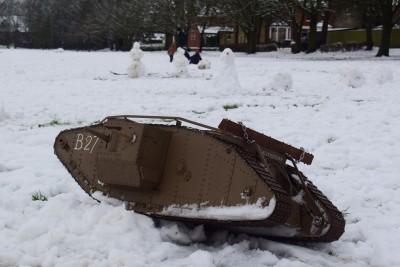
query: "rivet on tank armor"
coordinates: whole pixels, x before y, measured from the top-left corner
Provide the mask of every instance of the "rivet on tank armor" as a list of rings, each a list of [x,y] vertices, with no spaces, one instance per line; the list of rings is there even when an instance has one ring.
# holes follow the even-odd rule
[[[190,181],[192,177],[192,175],[190,171],[187,172],[186,171],[183,179],[186,183],[187,182]]]

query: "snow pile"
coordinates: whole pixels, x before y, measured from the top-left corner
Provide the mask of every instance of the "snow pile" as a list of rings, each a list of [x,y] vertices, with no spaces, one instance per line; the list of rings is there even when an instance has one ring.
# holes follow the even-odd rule
[[[203,60],[199,62],[197,66],[198,66],[198,69],[210,69],[211,65],[211,62],[209,60],[205,59],[203,59]]]
[[[240,91],[241,87],[239,82],[234,59],[236,58],[232,50],[226,47],[220,54],[219,58],[222,63],[222,65],[219,70],[215,77],[214,86],[217,90],[217,92],[224,94],[234,93]]]
[[[270,79],[270,82],[264,90],[283,90],[288,91],[292,88],[293,82],[292,78],[290,74],[286,72],[278,72],[274,74],[273,74]]]
[[[214,263],[213,257],[211,253],[207,251],[199,250],[195,252],[189,255],[189,256],[187,259],[187,266],[200,267],[214,267],[216,266]]]
[[[267,206],[264,206],[265,199],[261,198],[253,205],[249,204],[245,205],[231,206],[222,206],[208,207],[202,208],[195,204],[189,205],[177,206],[179,205],[172,205],[168,207],[161,212],[162,215],[185,217],[192,218],[211,219],[230,220],[234,221],[243,220],[260,220],[268,218],[275,208],[276,202],[275,196],[274,198],[272,198]]]
[[[58,49],[54,49],[53,52],[56,53],[62,53],[66,51],[62,48],[56,48]]]
[[[143,56],[143,52],[140,48],[140,43],[136,42],[135,42],[132,49],[131,49],[129,53],[132,60],[132,61],[127,70],[127,73],[130,78],[137,78],[145,75],[145,68],[144,64],[139,60],[141,60]]]
[[[10,118],[9,114],[5,111],[4,107],[0,107],[0,122],[4,121],[5,120]]]
[[[342,66],[340,70],[340,75],[341,79],[347,86],[355,88],[361,87],[364,83],[365,82],[365,78],[362,72],[356,67],[350,64],[345,64],[347,65]]]
[[[206,236],[204,231],[204,227],[201,225],[197,226],[193,229],[190,229],[186,226],[181,223],[174,222],[162,220],[160,222],[160,231],[162,239],[166,241],[171,241],[181,245],[189,245],[195,242],[202,242],[206,241]]]
[[[393,81],[393,75],[391,69],[385,66],[378,66],[374,68],[372,74],[372,78],[377,84],[382,85],[389,82]]]

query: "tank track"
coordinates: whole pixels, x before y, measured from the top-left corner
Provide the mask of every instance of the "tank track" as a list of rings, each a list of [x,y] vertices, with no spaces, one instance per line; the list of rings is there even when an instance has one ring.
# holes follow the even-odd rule
[[[130,205],[126,205],[126,209],[155,218],[182,222],[192,224],[202,224],[219,228],[235,226],[242,227],[272,227],[284,224],[290,215],[291,209],[291,198],[288,194],[275,180],[268,172],[265,168],[261,166],[255,155],[244,148],[228,141],[207,131],[182,126],[187,130],[200,132],[214,139],[216,139],[228,145],[238,153],[241,157],[273,191],[276,197],[276,205],[274,211],[266,220],[252,221],[248,220],[238,221],[203,219],[183,218],[136,210]],[[308,188],[313,195],[320,201],[331,218],[330,227],[326,234],[321,236],[287,237],[281,237],[265,235],[265,236],[275,240],[288,241],[293,241],[332,242],[338,240],[344,231],[345,223],[342,214],[314,184],[303,175],[305,179]],[[97,201],[99,201],[91,195],[90,189],[79,181],[64,163],[63,164],[67,170],[82,189],[91,197]],[[83,127],[76,128],[62,131],[57,137],[56,141],[61,133],[83,129]],[[152,124],[156,126],[177,127],[169,125]],[[100,126],[102,124],[96,124],[91,127]],[[286,166],[290,169],[292,167]],[[56,145],[55,142],[54,151]]]
[[[326,234],[322,236],[318,237],[307,237],[301,238],[295,238],[300,241],[306,241],[329,242],[337,241],[344,232],[345,226],[345,221],[342,214],[324,194],[305,176],[302,174],[305,180],[307,187],[311,194],[317,198],[324,207],[326,212],[328,213],[331,219],[330,223],[330,227]],[[288,168],[292,168],[289,165]]]
[[[324,207],[331,219],[329,230],[324,235],[315,237],[316,236],[304,237],[274,237],[274,239],[283,240],[303,241],[324,242],[332,242],[338,240],[343,233],[344,233],[345,221],[342,214],[322,192],[302,173],[309,191],[317,198]],[[285,190],[282,189],[280,185],[276,182],[274,178],[269,175],[265,168],[261,166],[253,154],[249,153],[246,149],[228,142],[222,139],[217,138],[228,144],[238,152],[239,154],[251,167],[260,177],[274,192],[277,198],[277,204],[275,211],[281,213],[276,217],[286,216],[282,214],[287,210],[286,206],[290,200],[290,197]],[[287,165],[286,167],[293,173],[295,173],[294,168]],[[280,222],[271,216],[270,219],[277,223],[283,223],[285,222]],[[277,211],[281,209],[283,211]],[[263,226],[268,226],[264,224]]]

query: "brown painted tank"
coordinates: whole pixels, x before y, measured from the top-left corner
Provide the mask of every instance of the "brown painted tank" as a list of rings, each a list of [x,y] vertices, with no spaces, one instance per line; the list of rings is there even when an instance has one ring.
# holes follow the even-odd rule
[[[302,149],[298,149],[247,128],[242,124],[223,119],[217,129],[212,127],[178,117],[125,115],[107,117],[98,124],[62,131],[57,137],[54,145],[55,153],[81,187],[95,199],[114,198],[125,202],[127,209],[154,217],[194,224],[200,224],[260,236],[289,240],[330,242],[338,239],[344,231],[345,222],[341,213],[298,169],[296,165],[299,161],[310,165],[314,157]],[[140,123],[138,119],[148,121],[153,123]],[[192,125],[192,127],[183,126],[182,122]],[[166,123],[155,125],[156,121]],[[177,122],[171,125],[166,122]]]

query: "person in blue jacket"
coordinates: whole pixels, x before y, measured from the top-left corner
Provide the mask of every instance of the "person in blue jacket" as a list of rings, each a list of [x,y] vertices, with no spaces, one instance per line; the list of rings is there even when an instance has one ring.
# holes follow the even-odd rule
[[[192,64],[198,64],[202,59],[200,55],[200,51],[198,50],[196,50],[195,54],[190,57],[189,63]]]

